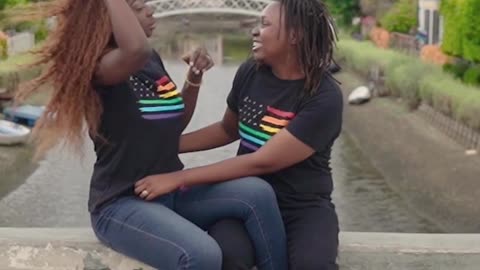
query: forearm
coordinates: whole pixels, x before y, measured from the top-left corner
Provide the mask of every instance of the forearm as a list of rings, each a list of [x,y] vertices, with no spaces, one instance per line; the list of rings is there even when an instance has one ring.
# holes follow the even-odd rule
[[[141,52],[146,54],[151,52],[151,48],[149,45],[147,37],[137,18],[131,8],[125,0],[104,0],[106,4],[111,21],[113,33],[117,47],[121,50],[127,53],[137,54]]]
[[[184,153],[200,151],[208,150],[223,146],[231,143],[235,141],[239,138],[238,134],[229,134],[224,127],[222,122],[220,121],[204,128],[181,136],[180,141],[180,153]]]
[[[197,100],[198,100],[199,86],[201,82],[202,78],[202,74],[198,75],[194,74],[190,68],[187,75],[187,79],[183,87],[182,91],[182,95],[185,106],[185,110],[183,118],[183,131],[187,127],[190,122],[196,108]]]
[[[251,154],[243,155],[210,165],[181,171],[174,173],[176,178],[179,179],[181,186],[188,186],[226,181],[249,176],[255,176],[267,174],[278,170],[279,168],[272,163],[260,159],[256,153]]]
[[[190,169],[173,173],[172,178],[178,179],[179,186],[187,186],[208,183],[220,182],[250,176],[256,176],[263,175],[279,171],[292,166],[309,158],[315,153],[314,149],[299,140],[286,130],[283,130],[273,137],[263,146],[255,152],[239,156],[207,166]]]

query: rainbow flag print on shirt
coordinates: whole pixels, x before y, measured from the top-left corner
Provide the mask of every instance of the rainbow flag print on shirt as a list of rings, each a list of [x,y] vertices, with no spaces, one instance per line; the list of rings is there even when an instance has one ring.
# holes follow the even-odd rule
[[[272,107],[259,104],[247,97],[246,97],[239,111],[240,112],[239,133],[241,140],[241,145],[251,150],[256,151],[266,143],[270,139],[282,129],[287,126],[290,121],[295,117],[295,114],[291,112],[286,112]]]
[[[167,119],[182,116],[185,106],[182,98],[175,84],[170,80],[168,76],[163,76],[153,84],[147,81],[143,82],[138,77],[132,77],[131,80],[135,93],[139,99],[138,103],[141,114],[144,119],[151,120]]]

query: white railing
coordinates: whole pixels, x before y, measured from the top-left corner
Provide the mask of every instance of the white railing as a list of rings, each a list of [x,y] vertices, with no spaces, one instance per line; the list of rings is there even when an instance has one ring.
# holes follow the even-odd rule
[[[272,0],[156,0],[148,2],[156,9],[154,17],[159,18],[184,14],[209,13],[213,13],[234,14],[250,16],[258,16],[261,12]]]

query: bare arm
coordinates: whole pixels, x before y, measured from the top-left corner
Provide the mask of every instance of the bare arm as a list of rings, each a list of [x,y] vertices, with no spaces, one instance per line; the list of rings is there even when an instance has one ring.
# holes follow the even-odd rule
[[[185,110],[183,120],[183,130],[187,127],[190,122],[195,110],[197,102],[199,90],[202,80],[203,74],[208,70],[213,67],[214,63],[213,63],[212,59],[205,48],[199,47],[192,53],[183,57],[184,61],[189,64],[190,67],[187,74],[186,81],[183,87],[182,91],[182,95],[185,105]]]
[[[103,56],[100,60],[95,76],[96,81],[103,85],[113,85],[125,81],[134,72],[142,68],[148,59],[152,51],[149,45],[147,37],[132,9],[128,4],[134,0],[101,0],[105,1],[111,20],[113,30],[113,34],[117,47]]]
[[[184,153],[208,150],[223,146],[231,143],[239,139],[238,130],[238,115],[229,109],[227,109],[222,120],[204,128],[181,136],[180,143],[180,153]]]
[[[240,156],[210,165],[178,172],[178,179],[182,185],[188,186],[206,183],[212,183],[249,176],[263,175],[284,169],[300,162],[310,157],[316,151],[299,140],[286,130],[283,130],[275,136],[261,148],[256,152],[249,154]]]
[[[184,101],[185,106],[185,110],[183,118],[183,131],[187,127],[190,122],[196,108],[198,97],[199,90],[200,86],[199,85],[201,82],[203,74],[197,75],[193,72],[192,68],[190,68],[187,75],[187,80],[184,85],[182,91],[182,97]]]
[[[206,166],[166,174],[149,176],[136,183],[134,192],[146,200],[150,200],[183,186],[189,186],[201,184],[220,182],[250,176],[262,175],[274,172],[289,167],[306,159],[313,155],[315,151],[309,146],[300,141],[288,131],[284,129],[276,135],[261,148],[256,152],[236,157]],[[141,195],[144,190],[148,191],[145,196]]]

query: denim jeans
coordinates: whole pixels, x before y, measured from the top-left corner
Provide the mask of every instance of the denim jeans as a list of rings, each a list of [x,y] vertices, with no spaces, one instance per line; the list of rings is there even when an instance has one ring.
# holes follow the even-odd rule
[[[145,201],[135,196],[125,196],[103,207],[91,216],[93,229],[101,242],[119,252],[162,270],[184,269],[193,270],[220,270],[222,265],[222,253],[216,241],[205,232],[213,223],[226,218],[233,218],[242,220],[248,232],[256,251],[257,266],[259,270],[287,270],[287,255],[285,230],[274,192],[268,183],[258,178],[251,177],[215,184],[195,187],[185,191],[180,191],[163,196],[152,202]]]

